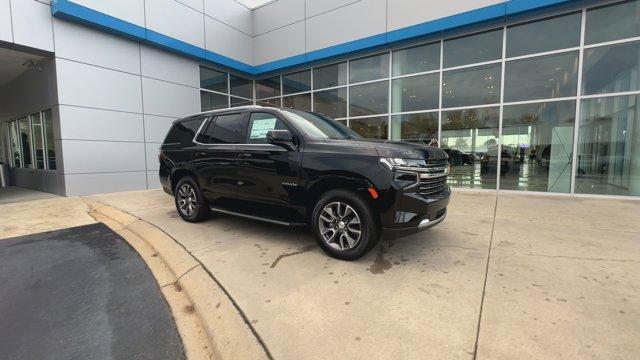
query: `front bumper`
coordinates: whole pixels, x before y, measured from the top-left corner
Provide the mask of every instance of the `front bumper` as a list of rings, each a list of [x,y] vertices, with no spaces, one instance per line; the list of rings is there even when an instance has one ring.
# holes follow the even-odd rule
[[[417,226],[415,226],[404,228],[382,228],[382,237],[390,239],[403,237],[415,234],[429,229],[437,225],[445,219],[447,213],[447,209],[445,207],[438,216],[433,220],[426,218],[420,221]]]

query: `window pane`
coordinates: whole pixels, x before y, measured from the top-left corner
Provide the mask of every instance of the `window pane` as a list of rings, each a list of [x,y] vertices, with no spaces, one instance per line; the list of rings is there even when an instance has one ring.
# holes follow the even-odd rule
[[[256,81],[256,97],[260,99],[261,98],[274,97],[280,95],[280,77],[278,76],[273,77]]]
[[[442,123],[441,146],[448,154],[452,169],[448,181],[449,185],[463,187],[496,189],[496,183],[498,146],[499,108],[484,108],[448,111],[442,113]]]
[[[499,29],[473,35],[450,40],[444,41],[444,66],[445,68],[489,61],[501,58],[502,54],[502,29]]]
[[[230,91],[231,95],[252,99],[253,97],[252,81],[251,80],[234,75],[230,74]]]
[[[286,75],[283,76],[283,94],[289,94],[303,92],[311,90],[311,74],[310,70],[306,70]]]
[[[474,105],[496,103],[500,101],[501,65],[499,64],[488,65],[464,69],[448,71],[443,73],[443,107],[454,107]]]
[[[241,98],[237,98],[232,96],[230,99],[231,101],[231,107],[236,107],[253,105],[253,102],[254,101]]]
[[[314,95],[314,111],[321,113],[333,118],[341,118],[347,116],[347,88],[340,88],[338,89],[315,92]]]
[[[314,89],[319,89],[343,85],[346,85],[347,81],[347,62],[336,64],[321,67],[313,69]]]
[[[248,139],[247,143],[256,144],[267,144],[266,136],[268,131],[273,130],[286,130],[288,129],[284,123],[274,115],[267,113],[252,113],[249,123]]]
[[[575,96],[577,89],[578,52],[571,52],[562,54],[545,56],[522,60],[506,62],[505,77],[505,102],[528,100]]]
[[[393,52],[393,67],[392,71],[394,76],[436,70],[440,68],[440,43],[433,43],[400,50]]]
[[[507,30],[507,42],[506,47],[507,57],[511,57],[529,54],[549,51],[580,46],[581,13],[575,13],[570,15],[561,16],[510,27]]]
[[[387,139],[388,131],[388,119],[386,115],[381,117],[376,117],[360,119],[350,119],[349,122],[350,123],[349,127],[359,134],[365,138],[374,139]]]
[[[588,49],[584,51],[582,94],[593,94],[617,92],[631,91],[640,89],[640,42],[629,43]]]
[[[228,99],[228,95],[224,95],[202,91],[200,92],[201,98],[201,111],[206,111],[220,109],[229,108]]]
[[[31,136],[30,127],[28,118],[27,117],[18,120],[20,134],[23,165],[24,168],[31,168],[32,163],[31,148],[32,141]]]
[[[640,150],[640,110],[639,106],[640,96],[635,95],[582,100],[578,148],[578,161],[576,175],[576,193],[640,196]]]
[[[631,1],[603,7],[587,11],[585,41],[586,44],[590,44],[621,39],[639,36],[640,32],[640,1]]]
[[[223,144],[244,142],[244,138],[245,136],[243,124],[244,114],[230,114],[228,115],[221,115],[214,118],[209,124],[206,130],[198,136],[198,141],[202,143],[219,143]]]
[[[261,106],[274,107],[280,107],[280,99],[278,98],[271,98],[273,99],[268,99],[260,100],[256,101],[256,104]]]
[[[519,190],[570,193],[572,155],[575,112],[575,101],[554,102],[521,105],[505,106],[503,112],[501,175],[500,188],[510,190]]]
[[[21,167],[22,161],[21,153],[20,148],[20,139],[18,125],[17,121],[13,121],[8,124],[9,126],[9,135],[10,147],[12,155],[12,165],[15,167]]]
[[[349,110],[350,116],[359,116],[384,113],[388,113],[388,80],[374,83],[352,86],[350,88]]]
[[[199,117],[191,119],[178,122],[173,124],[164,141],[164,143],[191,143],[200,127],[202,123],[208,116],[199,116]]]
[[[47,164],[49,170],[56,170],[57,168],[55,145],[54,136],[54,132],[52,111],[53,110],[49,109],[42,112],[42,114],[45,130],[45,137],[47,156]]]
[[[381,54],[350,61],[350,83],[356,83],[388,77],[389,73],[389,54],[387,53]]]
[[[392,83],[392,112],[398,112],[432,109],[437,109],[439,106],[439,74],[435,74],[421,75],[417,76],[394,79]]]
[[[31,115],[30,116],[32,128],[33,145],[35,168],[38,169],[45,169],[45,161],[43,131],[42,125],[42,121],[40,117],[40,113],[36,113]]]
[[[305,111],[311,111],[311,94],[302,94],[300,95],[290,96],[282,98],[284,108],[290,108]]]
[[[200,87],[210,90],[224,93],[228,93],[227,82],[227,75],[228,74],[204,67],[200,67]]]
[[[420,144],[437,146],[438,134],[438,112],[431,112],[427,113],[412,114],[400,115],[393,115],[391,118],[391,140],[400,140]]]

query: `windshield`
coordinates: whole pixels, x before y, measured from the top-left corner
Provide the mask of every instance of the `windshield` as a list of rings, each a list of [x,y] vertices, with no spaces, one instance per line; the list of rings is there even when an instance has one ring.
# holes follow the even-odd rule
[[[342,139],[360,139],[361,137],[356,133],[339,122],[321,114],[304,112],[305,111],[291,110],[281,110],[294,124],[297,128],[310,135],[317,138]]]

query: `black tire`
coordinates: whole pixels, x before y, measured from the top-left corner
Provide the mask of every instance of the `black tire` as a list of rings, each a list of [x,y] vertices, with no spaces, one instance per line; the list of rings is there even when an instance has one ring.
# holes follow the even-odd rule
[[[184,221],[195,223],[202,221],[208,218],[211,214],[209,206],[204,198],[200,189],[195,179],[190,176],[186,176],[181,178],[180,178],[174,190],[174,201],[177,211]],[[186,204],[182,202],[187,201],[187,206],[181,207],[181,204]]]
[[[311,228],[315,235],[317,243],[329,256],[343,260],[354,260],[361,257],[378,243],[380,234],[379,227],[373,212],[368,204],[359,196],[353,192],[344,190],[333,190],[324,194],[316,204],[311,217]],[[331,222],[326,221],[329,217],[325,211],[327,207],[335,216],[335,220]],[[341,208],[343,217],[334,210],[340,208],[340,204],[336,209],[336,203],[345,205]],[[360,232],[359,237],[352,246],[351,241],[354,240],[357,228]],[[353,217],[347,208],[349,207],[356,217]],[[328,241],[325,237],[331,237]]]

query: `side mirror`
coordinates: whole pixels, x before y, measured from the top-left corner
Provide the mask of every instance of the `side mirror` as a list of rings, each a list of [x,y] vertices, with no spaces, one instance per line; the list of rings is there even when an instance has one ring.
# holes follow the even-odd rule
[[[266,138],[268,143],[274,145],[283,147],[288,150],[293,150],[294,146],[293,135],[287,130],[271,130],[267,132]]]

